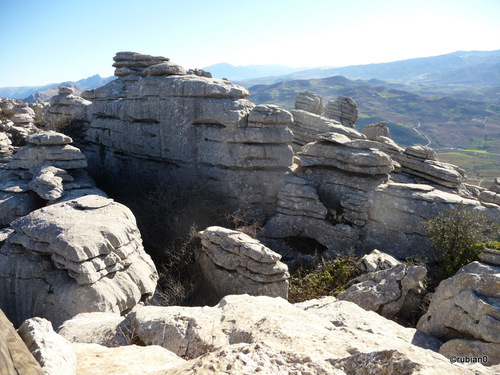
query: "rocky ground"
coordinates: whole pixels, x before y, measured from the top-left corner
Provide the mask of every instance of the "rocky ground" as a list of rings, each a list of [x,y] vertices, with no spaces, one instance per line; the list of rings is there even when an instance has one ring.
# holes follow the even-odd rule
[[[253,105],[245,89],[226,80],[215,80],[205,71],[187,71],[167,58],[122,51],[115,56],[116,81],[78,96],[69,88],[61,88],[50,104],[29,105],[14,100],[1,100],[0,141],[0,311],[0,373],[5,374],[253,374],[494,374],[500,372],[500,253],[492,249],[482,253],[479,261],[470,263],[439,285],[433,295],[425,295],[425,266],[401,262],[407,258],[431,254],[429,238],[420,223],[458,205],[500,223],[499,181],[487,190],[469,185],[461,168],[438,161],[434,150],[421,146],[402,148],[395,144],[384,124],[373,124],[360,133],[355,128],[357,109],[354,99],[341,97],[324,105],[321,96],[307,91],[296,98],[296,109],[289,112],[272,105]],[[145,249],[134,213],[97,187],[90,174],[108,174],[117,186],[131,179],[140,183],[181,175],[205,184],[207,191],[223,197],[236,208],[264,221],[257,240],[239,231],[213,225],[199,232],[200,246],[195,250],[203,292],[214,302],[209,307],[153,306],[147,303],[156,292],[158,269]],[[360,255],[362,274],[351,281],[337,297],[326,297],[293,304],[287,302],[290,274],[285,260],[301,255],[287,244],[290,238],[310,239],[321,247],[321,256],[332,258],[353,249]],[[432,302],[415,328],[406,328],[389,319],[419,310],[425,297]],[[40,130],[38,125],[64,127],[75,121],[80,125],[76,148],[71,137],[54,131]]]

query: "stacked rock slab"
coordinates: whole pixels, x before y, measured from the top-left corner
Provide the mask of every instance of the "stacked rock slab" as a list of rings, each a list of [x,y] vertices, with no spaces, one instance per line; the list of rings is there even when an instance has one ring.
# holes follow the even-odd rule
[[[128,208],[105,197],[89,195],[38,209],[10,224],[14,232],[10,234],[0,252],[0,281],[3,292],[0,298],[0,305],[12,321],[18,325],[25,319],[36,316],[45,317],[56,327],[65,320],[82,312],[105,311],[121,313],[130,309],[137,303],[151,296],[156,286],[157,274],[150,257],[144,251],[141,238],[132,213]]]
[[[414,146],[403,149],[388,137],[389,133],[384,124],[375,124],[363,134],[341,125],[329,132],[315,135],[317,140],[297,148],[295,175],[303,180],[303,186],[290,179],[279,194],[277,214],[269,219],[264,227],[263,238],[275,247],[288,238],[299,237],[314,239],[331,252],[347,252],[352,246],[361,254],[377,248],[398,258],[422,256],[432,259],[431,246],[428,235],[421,222],[434,218],[443,210],[455,208],[461,204],[476,212],[484,212],[490,220],[500,222],[500,207],[496,205],[482,202],[474,198],[472,193],[463,194],[463,190],[469,190],[462,182],[465,177],[459,168],[436,161],[436,154],[432,149],[420,146]],[[324,206],[327,214],[320,217],[308,217],[309,213],[304,207],[317,207]],[[307,118],[322,117],[302,110],[292,110],[295,125],[302,114]],[[289,208],[282,210],[282,204],[289,205],[292,193],[294,202],[301,202],[293,213]],[[306,193],[311,189],[315,191],[314,195]],[[297,142],[296,133],[293,142]],[[316,199],[316,205],[310,202]]]
[[[96,194],[105,196],[104,192],[96,188],[94,183],[84,169],[87,165],[85,157],[79,149],[71,145],[72,139],[64,134],[48,131],[42,131],[26,137],[27,145],[21,148],[9,158],[8,162],[0,167],[1,182],[0,187],[0,223],[7,226],[12,220],[25,215],[49,202],[55,202],[59,200],[67,199],[89,194]]]
[[[335,101],[329,101],[325,108],[324,115],[328,118],[330,118],[339,122],[343,125],[354,129],[354,125],[357,120],[358,116],[358,110],[356,102],[352,98],[343,96],[339,96]]]
[[[350,127],[343,126],[340,122],[323,116],[323,98],[319,95],[309,91],[305,91],[297,95],[295,105],[295,109],[290,111],[293,116],[293,122],[288,126],[293,133],[294,138],[292,145],[295,152],[300,151],[301,147],[308,143],[316,141],[319,134],[323,133],[334,132],[345,135],[353,139],[361,139],[366,137]]]
[[[495,204],[500,205],[500,178],[496,178],[492,186],[485,190],[481,191],[478,198],[483,201],[486,202]]]
[[[51,98],[49,106],[44,108],[44,115],[43,115],[45,122],[56,125],[74,120],[80,120],[85,121],[87,113],[85,108],[92,103],[91,102],[82,98],[79,96],[75,95],[75,90],[71,87],[61,86],[58,90],[58,95],[56,95]]]
[[[473,262],[463,267],[452,277],[441,282],[432,297],[428,312],[422,316],[417,325],[417,329],[446,341],[439,352],[447,357],[452,356],[463,357],[488,358],[484,365],[490,366],[500,364],[500,252],[487,251],[487,255],[479,262]]]
[[[213,295],[214,302],[229,294],[265,295],[273,297],[281,297],[286,299],[288,295],[288,267],[279,261],[281,256],[263,245],[258,241],[241,232],[220,227],[210,227],[199,233],[202,243],[202,247],[197,258],[208,287],[209,293]]]
[[[100,88],[85,92],[83,96],[93,102],[89,109],[91,120],[86,136],[87,145],[84,150],[88,158],[91,171],[105,170],[109,174],[123,179],[154,183],[166,177],[171,179],[174,174],[200,182],[239,207],[265,215],[274,209],[277,192],[292,165],[293,152],[290,146],[292,134],[286,127],[292,120],[290,113],[275,106],[256,106],[245,98],[250,94],[247,90],[228,81],[209,78],[204,74],[191,70],[189,75],[182,67],[172,63],[166,58],[130,53],[119,53],[115,56],[116,80]]]

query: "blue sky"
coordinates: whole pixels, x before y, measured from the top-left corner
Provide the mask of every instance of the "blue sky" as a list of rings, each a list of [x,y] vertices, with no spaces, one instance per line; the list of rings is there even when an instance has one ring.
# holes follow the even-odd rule
[[[375,63],[443,54],[460,50],[500,50],[500,0],[308,0],[258,0],[246,1],[224,0],[166,0],[160,1],[140,0],[79,0],[0,0],[1,53],[0,58],[0,87],[41,85],[50,83],[81,79],[96,74],[107,76],[113,75],[112,58],[117,51],[132,51],[168,57],[187,68],[202,67],[221,62],[237,65],[262,64],[279,64],[297,67],[334,66]]]

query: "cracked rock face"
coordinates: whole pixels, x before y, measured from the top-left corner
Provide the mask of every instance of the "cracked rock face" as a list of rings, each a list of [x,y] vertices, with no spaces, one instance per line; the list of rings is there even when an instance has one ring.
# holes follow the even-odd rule
[[[258,240],[254,239],[243,233],[220,227],[210,227],[199,233],[202,242],[202,248],[198,255],[198,261],[201,267],[204,278],[215,296],[216,301],[228,294],[235,294],[266,295],[274,297],[281,297],[286,299],[288,295],[288,267],[279,261],[281,256],[263,245]]]
[[[500,363],[499,353],[500,337],[500,266],[483,262],[473,262],[463,267],[452,277],[441,282],[432,297],[428,312],[422,316],[417,325],[418,329],[446,341],[449,340],[443,349],[443,353],[451,353],[458,356],[468,350],[468,355],[478,356],[489,355],[488,366]]]
[[[356,127],[354,125],[357,120],[358,116],[358,110],[356,102],[352,98],[343,96],[339,96],[336,100],[329,101],[326,106],[324,112],[326,117],[333,119],[339,122],[343,125],[352,128]]]
[[[131,211],[124,206],[104,197],[89,195],[38,209],[10,224],[14,230],[0,251],[0,281],[4,290],[9,291],[0,297],[0,304],[15,323],[33,316],[42,316],[57,326],[65,320],[81,312],[100,311],[122,312],[131,308],[138,302],[152,295],[156,286],[157,276],[156,269],[150,257],[143,250],[141,238]]]

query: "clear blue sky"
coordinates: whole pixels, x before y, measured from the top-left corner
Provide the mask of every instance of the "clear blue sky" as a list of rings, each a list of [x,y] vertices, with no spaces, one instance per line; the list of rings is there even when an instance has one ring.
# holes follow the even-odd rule
[[[0,87],[45,84],[80,79],[96,74],[107,76],[113,75],[112,58],[117,51],[134,51],[148,54],[165,56],[187,68],[202,67],[221,62],[237,65],[262,64],[279,64],[297,67],[336,66],[373,63],[436,55],[462,50],[500,50],[500,0],[285,0],[257,0],[247,1],[225,0],[134,0],[30,0],[0,0],[1,51],[0,56]]]

